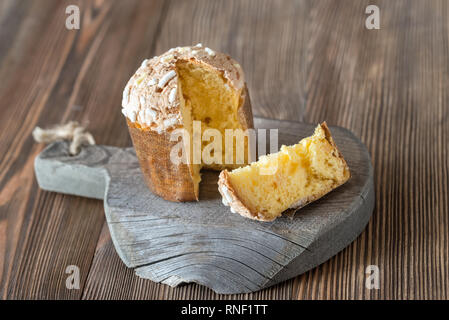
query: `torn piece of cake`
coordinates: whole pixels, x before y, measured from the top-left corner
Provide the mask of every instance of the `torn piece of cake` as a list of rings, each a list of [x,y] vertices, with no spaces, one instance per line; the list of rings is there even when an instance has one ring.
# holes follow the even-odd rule
[[[298,209],[313,201],[318,199],[344,183],[350,178],[350,172],[346,162],[336,146],[327,126],[325,122],[317,126],[313,135],[303,139],[298,144],[291,146],[282,146],[278,153],[260,157],[259,161],[253,163],[247,166],[229,172],[225,170],[221,172],[219,179],[219,191],[223,197],[223,203],[230,206],[231,211],[252,219],[263,221],[271,221],[277,218],[287,209]]]

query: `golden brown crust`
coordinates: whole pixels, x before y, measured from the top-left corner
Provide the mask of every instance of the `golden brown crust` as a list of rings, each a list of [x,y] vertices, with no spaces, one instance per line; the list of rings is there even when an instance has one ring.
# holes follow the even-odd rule
[[[170,142],[169,133],[158,134],[154,131],[141,129],[133,123],[127,121],[129,130],[145,181],[152,192],[169,201],[191,201],[198,200],[198,195],[194,191],[194,185],[188,164],[181,164],[177,165],[173,164],[170,159],[170,152],[172,148],[177,142]]]
[[[243,130],[254,128],[252,111],[250,98],[248,90],[246,85],[245,83],[244,88],[244,89],[241,95],[240,102],[240,106],[238,110],[238,119],[241,125]]]
[[[275,220],[278,217],[282,215],[282,213],[276,216],[273,216],[254,211],[245,203],[244,199],[241,199],[232,184],[230,180],[229,172],[227,170],[223,170],[220,174],[218,184],[218,189],[224,200],[226,205],[230,206],[232,211],[237,213],[245,217],[252,219],[266,222]],[[324,131],[326,139],[336,151],[339,158],[343,161],[345,168],[345,178],[343,181],[335,183],[321,192],[311,196],[303,198],[299,200],[289,208],[295,211],[305,206],[310,203],[319,199],[331,191],[348,181],[350,177],[350,172],[346,162],[337,147],[327,126],[326,122],[324,122],[319,125]]]
[[[323,130],[325,134],[326,139],[336,151],[337,152],[337,156],[343,163],[345,167],[345,175],[346,179],[343,183],[347,181],[350,177],[351,176],[349,168],[346,161],[343,157],[343,156],[339,150],[332,137],[330,130],[327,125],[326,121],[325,121],[320,124],[320,125]]]
[[[229,205],[232,211],[238,213],[243,216],[252,219],[262,221],[270,221],[274,219],[268,220],[262,215],[256,212],[251,210],[243,201],[238,195],[230,180],[229,173],[226,169],[220,172],[218,183],[218,189],[223,198],[227,205]]]

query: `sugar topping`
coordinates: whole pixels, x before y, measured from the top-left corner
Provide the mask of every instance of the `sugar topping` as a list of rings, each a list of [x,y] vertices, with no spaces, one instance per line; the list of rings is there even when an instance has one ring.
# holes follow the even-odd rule
[[[129,101],[130,89],[130,87],[129,86],[126,86],[123,92],[122,105],[124,108],[125,106]]]
[[[173,54],[169,54],[167,55],[162,57],[161,60],[162,62],[166,63],[174,58],[174,55]]]
[[[157,116],[156,112],[154,110],[150,109],[145,109],[144,111],[143,118],[145,124],[149,126],[154,122]]]
[[[215,56],[216,55],[215,51],[211,50],[210,48],[206,47],[205,50],[210,56]]]
[[[151,118],[155,119],[157,116],[157,112],[154,110],[150,108],[148,108],[147,107],[146,112]]]
[[[169,81],[176,76],[176,72],[173,70],[172,70],[167,73],[159,80],[158,85],[159,88],[163,88],[168,82]]]
[[[160,133],[171,127],[181,123],[182,118],[180,112],[179,103],[177,97],[179,92],[177,81],[172,80],[177,78],[176,67],[177,61],[191,61],[195,63],[203,63],[220,72],[229,81],[226,85],[226,90],[234,89],[243,92],[244,86],[244,79],[235,61],[227,55],[213,50],[198,43],[196,46],[176,47],[159,56],[143,60],[139,68],[131,78],[123,91],[122,104],[122,114],[132,122],[138,122],[141,127],[156,131]],[[207,59],[207,57],[213,57],[213,59]]]
[[[148,65],[149,60],[147,59],[146,59],[142,62],[141,67],[147,67]]]
[[[135,122],[137,118],[137,114],[136,111],[130,111],[132,112],[127,112],[127,115],[130,120],[130,121]]]
[[[174,100],[175,102],[177,91],[177,87],[175,87],[170,91],[169,95],[168,100],[170,104],[173,104]]]
[[[171,117],[173,118],[169,118],[163,121],[163,123],[157,127],[156,128],[155,130],[159,133],[161,133],[167,129],[172,127],[180,123],[177,117]]]
[[[164,126],[168,128],[169,127],[171,127],[179,122],[178,119],[179,118],[174,117],[172,118],[171,118],[164,120],[163,125],[164,123]]]

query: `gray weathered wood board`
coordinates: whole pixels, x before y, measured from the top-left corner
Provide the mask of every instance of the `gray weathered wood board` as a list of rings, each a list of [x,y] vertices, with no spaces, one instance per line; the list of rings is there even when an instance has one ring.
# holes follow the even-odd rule
[[[107,146],[86,146],[78,156],[68,156],[68,142],[57,142],[48,146],[35,160],[35,172],[39,185],[42,189],[104,200],[105,214],[116,250],[125,264],[135,269],[138,276],[175,286],[184,282],[196,282],[206,286],[219,293],[240,293],[256,291],[300,274],[322,263],[346,247],[362,232],[370,218],[374,205],[373,171],[369,155],[364,145],[348,130],[337,127],[330,127],[336,143],[349,165],[352,176],[348,182],[321,199],[299,210],[294,216],[286,215],[272,222],[259,222],[250,220],[230,212],[228,207],[223,206],[217,188],[218,172],[203,172],[199,202],[177,203],[166,201],[151,193],[145,185],[133,148],[119,148]],[[279,145],[296,143],[302,138],[312,134],[315,126],[310,124],[255,118],[256,128],[279,128]]]

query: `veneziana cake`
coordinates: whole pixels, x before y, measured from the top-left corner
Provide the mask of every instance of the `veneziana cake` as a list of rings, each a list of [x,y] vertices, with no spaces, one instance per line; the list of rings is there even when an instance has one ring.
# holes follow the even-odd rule
[[[216,129],[225,137],[225,129],[244,129],[253,128],[253,120],[250,101],[242,70],[239,64],[228,55],[216,52],[199,44],[195,46],[174,48],[159,56],[144,61],[128,82],[123,92],[122,111],[126,118],[129,130],[144,177],[151,191],[167,200],[176,201],[187,201],[198,200],[201,168],[220,170],[227,168],[232,169],[248,163],[248,150],[249,138],[245,140],[245,158],[242,164],[209,163],[194,161],[194,144],[192,131],[197,120],[203,134],[207,129]],[[179,143],[183,141],[185,149],[184,155],[189,161],[173,163],[171,153]],[[185,129],[189,134],[189,138],[173,139],[172,133],[177,129]],[[206,147],[208,142],[200,138],[200,149]]]
[[[253,219],[264,221],[271,221],[280,216],[282,212],[290,208],[298,209],[313,201],[318,199],[337,187],[345,183],[350,177],[350,171],[344,159],[335,144],[325,122],[317,126],[313,135],[303,139],[298,144],[291,146],[282,146],[278,153],[260,157],[259,161],[253,163],[245,167],[236,169],[231,172],[225,170],[221,172],[219,179],[219,190],[223,198],[223,203],[231,207],[231,211],[236,212],[243,216]]]

